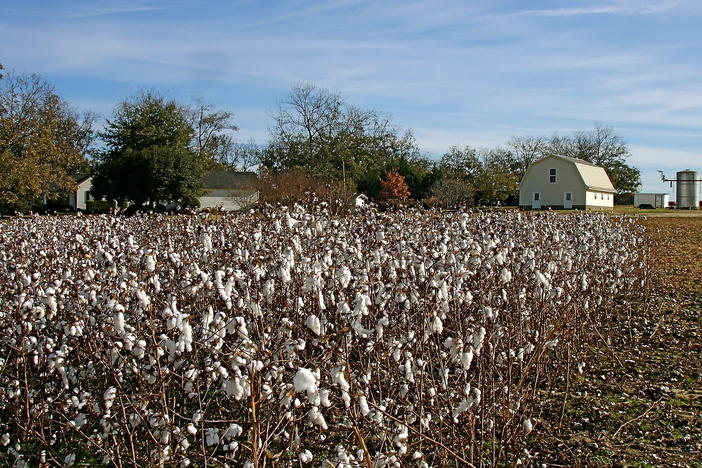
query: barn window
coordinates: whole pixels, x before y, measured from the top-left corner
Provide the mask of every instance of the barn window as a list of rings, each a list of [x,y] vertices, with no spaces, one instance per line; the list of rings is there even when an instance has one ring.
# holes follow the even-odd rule
[[[88,191],[87,190],[84,194],[84,202],[87,203],[90,199],[90,192]]]
[[[549,182],[551,183],[555,183],[556,181],[556,169],[554,168],[550,168],[549,171]]]

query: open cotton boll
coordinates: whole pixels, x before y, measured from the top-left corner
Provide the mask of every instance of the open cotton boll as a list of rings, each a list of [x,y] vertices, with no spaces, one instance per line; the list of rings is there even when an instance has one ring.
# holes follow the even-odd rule
[[[308,328],[319,337],[321,334],[321,323],[319,319],[316,315],[312,315],[308,316],[305,323],[307,327]]]
[[[112,386],[111,386],[104,392],[103,396],[105,407],[108,411],[110,410],[116,397],[117,391],[116,387]]]
[[[219,432],[217,428],[206,428],[205,431],[205,441],[207,446],[213,446],[218,444],[220,439],[219,434]]]
[[[328,428],[324,417],[320,411],[317,406],[312,406],[308,413],[308,417],[311,422],[316,425],[320,427],[324,430],[327,430]]]
[[[500,281],[503,283],[507,283],[511,281],[512,279],[512,275],[511,271],[506,268],[503,268],[500,274]]]
[[[311,370],[304,368],[299,368],[293,380],[294,388],[296,392],[307,392],[308,395],[317,392],[317,378]]]
[[[440,334],[443,332],[443,324],[439,316],[435,315],[432,320],[431,323],[431,328],[432,332],[434,332]]]
[[[545,345],[547,349],[555,349],[556,345],[557,346],[559,340],[560,339],[556,338],[546,342]]]
[[[300,453],[298,457],[301,463],[305,464],[313,461],[314,457],[312,453],[308,450],[306,449]]]
[[[155,271],[156,266],[156,262],[153,256],[151,255],[147,255],[144,262],[145,266],[145,270],[150,273],[154,271]]]
[[[118,304],[118,305],[114,307],[113,324],[114,333],[119,336],[125,335],[125,323],[124,310],[125,310],[123,306]]]
[[[352,277],[350,269],[346,266],[343,266],[337,270],[335,274],[336,279],[338,280],[342,287],[342,288],[346,288],[350,282]]]
[[[361,412],[362,415],[365,416],[369,414],[370,412],[366,397],[364,395],[360,395],[358,399],[359,408]]]
[[[471,364],[473,360],[473,351],[474,350],[470,349],[466,351],[462,353],[461,352],[460,360],[463,367],[466,371],[470,369]]]
[[[533,429],[533,424],[531,419],[529,418],[527,418],[523,423],[523,427],[525,431],[527,434],[531,432]]]

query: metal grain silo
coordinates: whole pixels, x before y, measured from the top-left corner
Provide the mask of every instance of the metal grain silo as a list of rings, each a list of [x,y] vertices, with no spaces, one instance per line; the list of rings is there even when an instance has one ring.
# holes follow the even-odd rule
[[[687,169],[686,170],[677,172],[677,185],[676,196],[677,200],[676,204],[678,208],[689,209],[698,209],[700,197],[700,180],[698,172]]]

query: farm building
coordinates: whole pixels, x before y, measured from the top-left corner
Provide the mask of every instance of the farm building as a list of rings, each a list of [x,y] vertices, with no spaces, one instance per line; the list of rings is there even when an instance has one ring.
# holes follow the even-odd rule
[[[77,190],[68,192],[68,204],[75,210],[85,210],[87,202],[93,199],[90,194],[90,191],[92,187],[92,176],[88,175],[74,177],[77,185]]]
[[[519,207],[524,210],[550,208],[555,209],[613,209],[615,189],[604,169],[601,167],[580,159],[556,155],[551,155],[538,160],[529,167],[519,185]]]
[[[258,201],[259,193],[256,187],[257,175],[252,172],[242,172],[219,170],[213,170],[205,173],[203,177],[203,195],[198,198],[201,209],[214,208],[226,211],[235,211],[246,207]],[[92,187],[92,175],[76,178],[77,190],[69,193],[69,204],[75,210],[85,210],[87,201],[95,199],[89,194]]]
[[[664,208],[668,207],[669,201],[669,194],[665,193],[635,193],[634,196],[634,200],[633,204],[635,208]]]
[[[207,171],[203,178],[203,188],[204,194],[199,197],[200,208],[217,208],[226,211],[233,211],[245,208],[258,200],[259,193],[256,187],[257,177],[255,173],[251,172],[242,172],[219,170]]]

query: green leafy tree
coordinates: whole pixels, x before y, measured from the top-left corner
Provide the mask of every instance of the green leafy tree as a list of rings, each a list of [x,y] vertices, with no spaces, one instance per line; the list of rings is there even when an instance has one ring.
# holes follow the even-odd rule
[[[196,133],[192,126],[190,109],[149,91],[118,105],[113,117],[100,135],[108,148],[100,155],[93,183],[94,194],[111,200],[128,201],[140,205],[154,206],[160,202],[186,202],[196,197],[201,186],[201,179],[205,163],[210,160],[203,150],[192,149],[193,137]]]
[[[93,115],[88,113],[81,117],[56,93],[51,85],[37,75],[8,73],[0,83],[0,211],[31,208],[43,195],[50,199],[58,196],[62,190],[75,189],[75,182],[71,175],[87,170],[86,154],[93,143]]]

